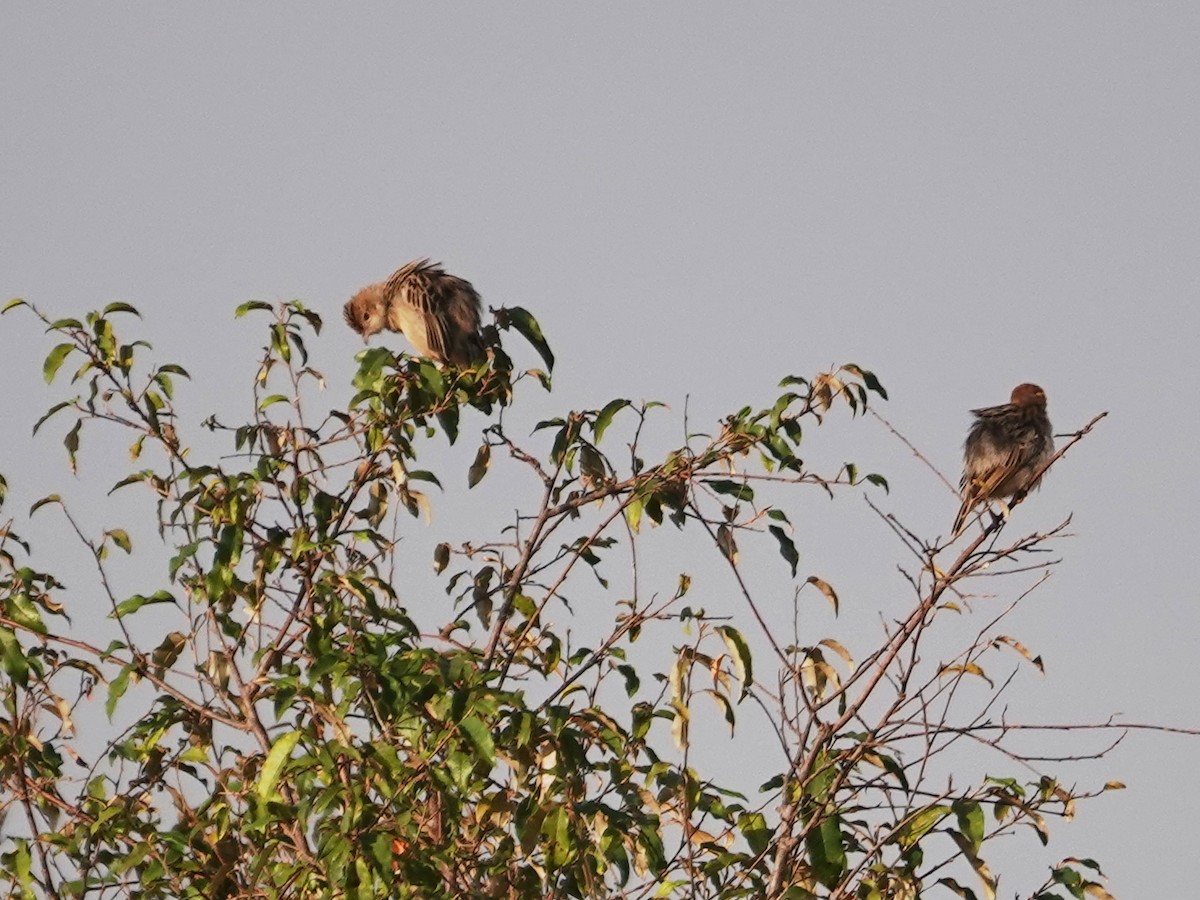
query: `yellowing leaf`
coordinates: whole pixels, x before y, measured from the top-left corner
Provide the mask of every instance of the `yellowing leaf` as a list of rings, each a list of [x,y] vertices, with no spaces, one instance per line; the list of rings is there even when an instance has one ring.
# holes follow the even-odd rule
[[[265,760],[255,788],[256,794],[261,798],[266,799],[273,796],[284,766],[302,735],[300,731],[289,731],[275,741]]]
[[[744,636],[736,629],[730,626],[720,626],[717,630],[728,648],[736,676],[741,684],[741,692],[739,700],[745,699],[753,682],[753,667],[751,653]]]
[[[690,713],[687,707],[681,703],[673,702],[672,706],[675,713],[671,729],[672,737],[677,748],[682,751],[688,747],[688,728],[690,721]]]
[[[993,646],[1002,644],[1011,648],[1031,663],[1038,669],[1040,673],[1044,674],[1044,665],[1040,656],[1035,656],[1019,641],[1007,635],[999,635],[993,641]]]
[[[992,681],[976,663],[971,662],[963,664],[944,665],[939,670],[939,675],[954,673],[959,673],[975,675],[984,679],[990,686],[994,686]]]
[[[636,534],[640,529],[640,523],[642,516],[644,506],[643,501],[640,497],[631,497],[627,503],[624,510],[626,520],[631,530]]]
[[[814,585],[826,598],[832,606],[836,615],[839,611],[839,601],[836,593],[830,585],[821,579],[814,576],[810,576],[805,583]]]
[[[490,447],[486,442],[480,446],[474,461],[468,472],[468,487],[472,488],[478,484],[487,472],[490,462]]]
[[[737,565],[738,559],[738,550],[733,535],[733,530],[727,523],[723,523],[718,527],[717,536],[717,543],[719,548],[723,554],[732,564]]]
[[[831,638],[827,638],[820,641],[819,645],[824,646],[832,650],[844,660],[848,665],[853,666],[853,660],[851,655],[841,643]]]

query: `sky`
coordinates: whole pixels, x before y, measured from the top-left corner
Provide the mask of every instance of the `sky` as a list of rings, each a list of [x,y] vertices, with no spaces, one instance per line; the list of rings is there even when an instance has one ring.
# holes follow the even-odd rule
[[[1125,719],[1190,727],[1200,726],[1196,540],[1200,303],[1200,8],[1193,3],[823,4],[295,4],[62,6],[6,3],[0,14],[0,302],[20,296],[55,315],[74,315],[118,299],[138,306],[154,351],[191,369],[190,410],[233,414],[262,336],[231,312],[242,301],[301,299],[327,318],[314,352],[334,405],[344,401],[361,341],[339,322],[342,302],[414,257],[431,256],[474,283],[490,305],[524,305],[538,317],[559,358],[553,395],[536,409],[596,408],[613,397],[663,400],[698,423],[773,398],[778,379],[852,361],[875,371],[891,394],[879,411],[954,481],[971,408],[1001,403],[1022,380],[1044,386],[1058,433],[1110,414],[1017,513],[1029,531],[1075,516],[1059,567],[1013,626],[1047,660],[1047,675],[1021,694],[1022,709],[1045,721]],[[1193,740],[1140,734],[1084,774],[1127,783],[1056,828],[1050,856],[1090,855],[1104,862],[1117,896],[1185,896],[1190,890],[1197,783]],[[31,441],[29,426],[59,396],[41,382],[41,361],[51,344],[27,318],[0,319],[5,376],[0,468],[11,484],[9,515],[69,481],[57,431]],[[804,562],[840,589],[844,605],[870,609],[899,588],[894,568],[904,553],[856,497],[796,513]],[[893,490],[881,501],[921,535],[945,534],[956,510],[953,495],[876,421],[834,422],[823,451],[886,474]]]

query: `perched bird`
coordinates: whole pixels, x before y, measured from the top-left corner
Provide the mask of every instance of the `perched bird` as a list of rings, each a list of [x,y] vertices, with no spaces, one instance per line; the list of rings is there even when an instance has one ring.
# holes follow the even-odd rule
[[[348,325],[366,340],[372,335],[386,329],[402,333],[420,354],[438,362],[468,365],[478,359],[484,350],[479,330],[482,311],[480,297],[469,282],[445,272],[439,264],[423,259],[411,262],[398,270],[385,282],[375,283],[360,290],[344,307],[344,317]]]
[[[1041,468],[1050,460],[1054,451],[1052,428],[1046,412],[1046,395],[1038,385],[1023,383],[1014,388],[1009,404],[973,410],[975,418],[964,445],[964,468],[961,484],[962,504],[955,521],[952,534],[955,538],[962,532],[968,514],[979,504],[1023,494],[1037,485]]]

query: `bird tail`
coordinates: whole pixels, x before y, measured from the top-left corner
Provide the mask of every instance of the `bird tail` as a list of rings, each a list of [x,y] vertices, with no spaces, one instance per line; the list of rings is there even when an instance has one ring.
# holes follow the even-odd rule
[[[967,517],[975,505],[975,498],[969,494],[963,500],[957,515],[952,529],[951,540],[957,539],[964,529]]]

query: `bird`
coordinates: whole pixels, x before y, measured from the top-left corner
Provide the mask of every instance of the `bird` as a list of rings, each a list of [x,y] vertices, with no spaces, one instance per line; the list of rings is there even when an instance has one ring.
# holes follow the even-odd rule
[[[427,259],[418,259],[400,268],[386,281],[372,284],[360,290],[343,306],[346,323],[365,340],[384,329],[402,333],[420,354],[437,362],[465,366],[474,362],[483,354],[483,343],[480,333],[482,306],[480,296],[469,282],[444,271],[440,264]]]
[[[1047,400],[1042,388],[1032,383],[1022,383],[1012,390],[1010,403],[972,410],[975,419],[964,444],[964,468],[961,483],[962,503],[954,523],[952,537],[957,538],[963,529],[968,515],[978,504],[1001,500],[1005,519],[1009,510],[1003,499],[1024,494],[1038,485],[1043,468],[1053,456],[1054,446],[1052,427],[1046,412]]]

